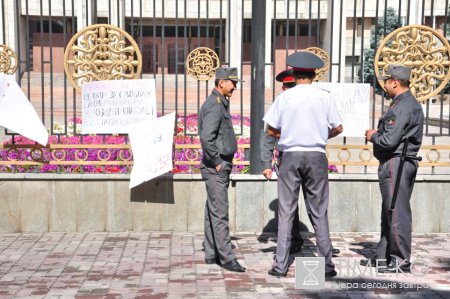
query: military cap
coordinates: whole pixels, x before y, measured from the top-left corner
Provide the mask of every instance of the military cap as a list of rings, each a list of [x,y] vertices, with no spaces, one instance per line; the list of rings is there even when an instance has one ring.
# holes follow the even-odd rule
[[[239,79],[238,75],[238,71],[237,68],[218,68],[216,71],[215,75],[215,79],[230,80],[240,82],[244,82],[243,80]]]
[[[317,69],[321,68],[325,65],[324,64],[323,60],[318,56],[312,53],[307,52],[303,51],[299,51],[288,56],[287,61],[287,65],[288,65],[294,68],[294,71],[313,72]]]
[[[408,67],[402,65],[396,64],[392,64],[388,66],[384,76],[380,76],[378,80],[385,80],[391,78],[393,78],[401,80],[410,80],[411,73],[411,69]]]
[[[290,68],[279,73],[276,77],[276,79],[278,82],[287,83],[295,82],[295,79],[293,75],[293,70],[294,69]]]

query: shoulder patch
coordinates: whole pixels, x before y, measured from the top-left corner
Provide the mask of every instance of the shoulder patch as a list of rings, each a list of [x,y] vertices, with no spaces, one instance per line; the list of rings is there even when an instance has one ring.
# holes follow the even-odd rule
[[[221,102],[221,101],[219,97],[216,97],[216,101],[219,105]]]
[[[387,130],[388,129],[392,129],[394,128],[396,123],[394,118],[390,118],[392,119],[388,119],[385,124]]]

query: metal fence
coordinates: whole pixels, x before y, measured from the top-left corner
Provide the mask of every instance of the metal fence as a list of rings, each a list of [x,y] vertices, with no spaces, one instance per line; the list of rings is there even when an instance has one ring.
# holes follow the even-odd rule
[[[191,50],[201,46],[213,49],[221,59],[221,65],[238,67],[245,81],[232,97],[232,112],[235,116],[235,129],[242,143],[237,165],[249,165],[244,155],[249,146],[248,131],[250,112],[252,18],[265,17],[266,54],[265,100],[266,110],[281,89],[274,76],[286,67],[286,57],[293,52],[310,47],[324,48],[330,58],[330,70],[324,82],[364,82],[377,86],[376,78],[371,74],[370,57],[373,57],[380,39],[396,28],[410,24],[424,24],[440,31],[450,40],[449,1],[409,1],[309,0],[267,0],[267,16],[253,16],[251,0],[165,0],[144,1],[140,0],[71,1],[57,0],[39,1],[1,0],[2,43],[14,48],[18,56],[17,80],[54,138],[53,143],[39,152],[34,145],[21,146],[21,137],[5,129],[3,138],[5,142],[0,167],[7,165],[32,165],[37,173],[43,163],[53,165],[81,165],[78,171],[84,172],[90,162],[105,169],[105,165],[131,165],[126,136],[122,136],[123,146],[112,154],[118,156],[115,161],[107,160],[101,152],[112,151],[108,144],[111,136],[96,136],[101,146],[94,146],[90,137],[80,133],[81,97],[68,82],[63,67],[63,54],[68,41],[80,29],[90,24],[101,23],[113,24],[126,30],[139,45],[143,59],[143,78],[156,78],[158,112],[163,115],[173,111],[177,112],[178,136],[182,142],[176,148],[181,152],[175,160],[175,165],[196,165],[200,157],[194,120],[200,106],[213,87],[213,81],[197,81],[187,75],[185,68],[185,58]],[[426,118],[424,148],[425,166],[429,166],[427,173],[447,173],[449,168],[450,102],[447,88],[443,93],[423,105]],[[328,149],[330,162],[340,166],[342,172],[372,172],[376,163],[371,156],[371,147],[361,138],[344,138],[335,139]],[[377,94],[376,87],[371,94],[371,125],[375,128],[378,117],[386,110],[388,103],[383,93]],[[67,134],[77,141],[70,146],[79,151],[71,159],[68,149],[61,158]],[[85,159],[95,149],[96,160]],[[20,148],[29,153],[21,158]],[[44,159],[32,159],[33,153]],[[68,171],[60,167],[56,171]],[[10,171],[19,171],[11,166]]]

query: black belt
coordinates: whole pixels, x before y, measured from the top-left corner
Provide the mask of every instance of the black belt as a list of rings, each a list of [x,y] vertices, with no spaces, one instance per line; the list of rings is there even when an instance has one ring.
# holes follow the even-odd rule
[[[422,161],[422,157],[421,156],[413,155],[405,155],[404,158],[405,160],[418,161]],[[396,157],[400,157],[401,159],[402,155],[403,154],[395,154],[397,155],[393,155],[392,158]]]

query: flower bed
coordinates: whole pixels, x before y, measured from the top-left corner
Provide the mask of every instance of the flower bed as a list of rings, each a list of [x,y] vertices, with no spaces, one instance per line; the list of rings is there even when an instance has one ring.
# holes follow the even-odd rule
[[[4,149],[0,149],[0,161],[16,160],[26,162],[20,165],[9,164],[0,166],[0,172],[15,173],[130,173],[132,166],[132,156],[128,146],[129,142],[128,135],[81,135],[82,129],[82,122],[80,118],[68,121],[67,128],[62,125],[54,124],[51,136],[49,138],[49,144],[57,146],[41,148],[37,151],[34,147],[35,142],[21,136],[14,136],[14,149],[7,148],[12,145],[12,140],[4,142]],[[176,133],[174,137],[174,164],[173,173],[199,173],[198,162],[201,158],[200,142],[197,133],[197,114],[177,116]],[[250,121],[249,117],[237,115],[233,115],[232,119],[235,131],[238,136],[238,145],[250,144]],[[249,173],[249,167],[238,163],[234,166],[233,173]],[[236,161],[245,161],[245,151],[241,145],[235,156]],[[329,165],[329,172],[337,172],[335,165]],[[43,163],[35,163],[35,161],[43,161]],[[99,145],[98,149],[95,145]],[[104,145],[111,145],[110,147]]]

